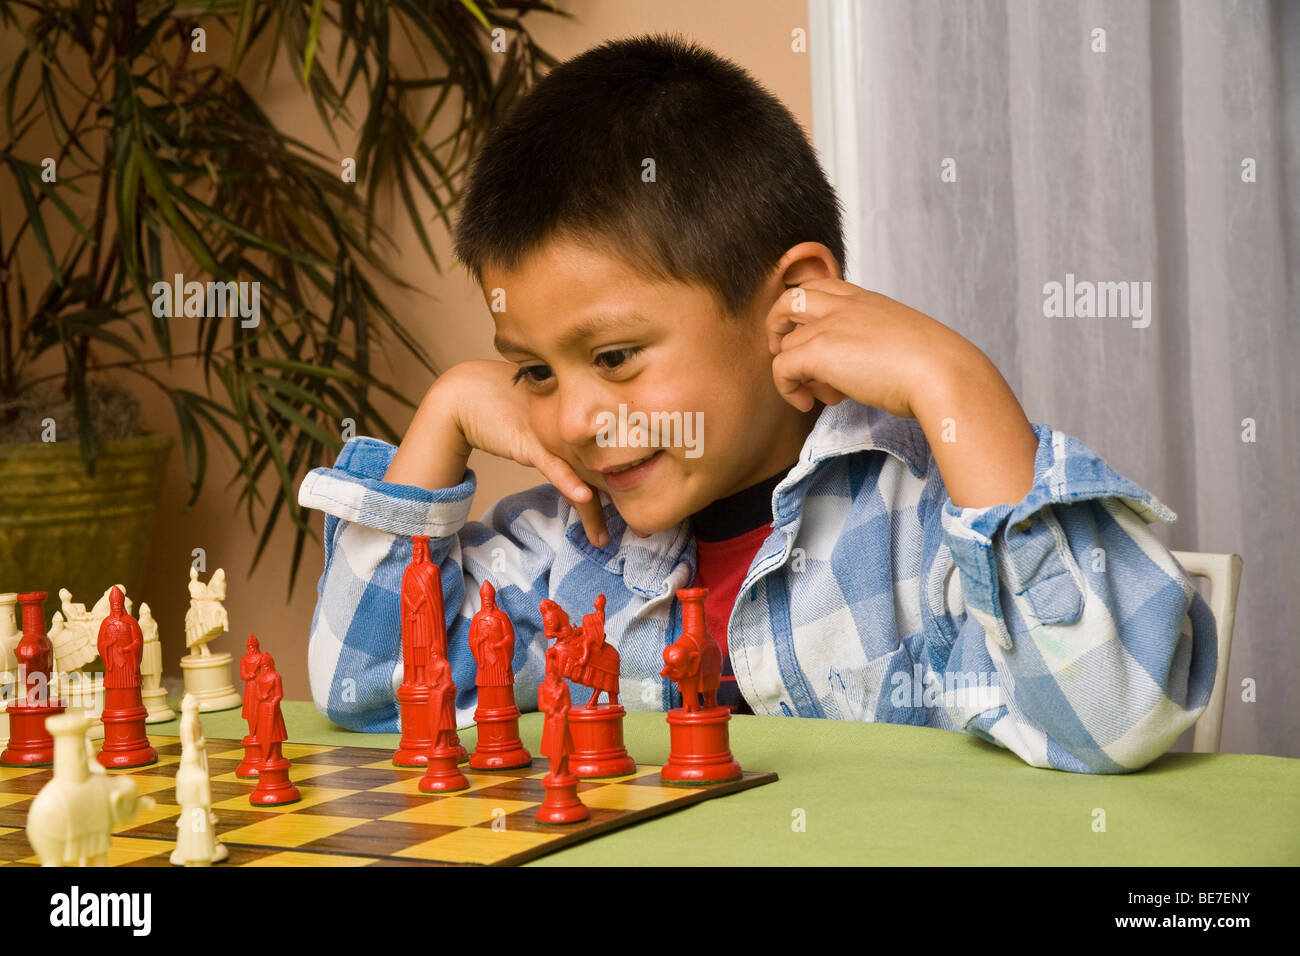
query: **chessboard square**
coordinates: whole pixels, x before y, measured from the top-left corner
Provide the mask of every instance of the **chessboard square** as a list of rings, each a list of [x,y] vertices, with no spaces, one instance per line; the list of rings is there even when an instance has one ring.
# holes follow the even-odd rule
[[[316,764],[296,764],[290,768],[290,776],[295,782],[312,778],[348,768],[344,767]],[[235,772],[236,768],[232,768],[229,772],[212,775],[211,780],[227,783],[242,783],[246,782],[255,785],[255,779],[238,777]]]
[[[179,764],[181,757],[177,754],[160,754],[155,762],[140,767],[120,768],[108,768],[107,772],[112,775],[135,774],[147,774],[169,766]]]
[[[265,820],[219,834],[223,842],[282,847],[298,847],[368,822],[365,818],[318,815],[293,816],[278,814]]]
[[[427,797],[431,796],[419,790],[418,785],[424,775],[421,771],[414,771],[400,780],[381,786],[371,788],[372,792],[388,792]],[[502,782],[502,777],[476,773],[467,773],[462,771],[469,785],[466,790],[458,791],[459,794],[465,794],[496,785]]]
[[[226,760],[243,761],[245,754],[243,746],[236,748],[219,752],[211,752],[207,754],[210,762],[214,760]]]
[[[301,770],[311,770],[314,786],[337,789],[362,790],[369,791],[393,783],[401,778],[391,770],[369,769],[323,765],[309,765],[297,764],[290,773],[297,778]]]
[[[664,787],[648,787],[623,784],[612,784],[581,792],[579,796],[583,803],[590,808],[625,811],[634,811],[679,800],[686,795],[679,789]]]
[[[252,860],[241,865],[257,867],[265,866],[276,867],[351,867],[366,866],[376,862],[375,858],[368,857],[289,851],[282,851]]]
[[[111,839],[109,858],[109,866],[121,866],[163,853],[170,855],[172,847],[158,840],[118,836],[114,835]]]
[[[32,798],[32,794],[0,793],[0,807],[6,807],[15,804],[24,803],[28,801]]]
[[[155,776],[133,775],[138,794],[146,795],[168,790],[174,790],[175,784],[175,774],[170,774],[166,776]]]
[[[397,852],[394,856],[446,862],[491,864],[555,840],[557,833],[531,832],[519,830],[494,830],[489,827],[471,827],[438,837]]]
[[[364,823],[349,829],[314,841],[299,848],[304,851],[371,857],[387,857],[417,844],[455,831],[458,827],[446,826],[435,826],[379,820],[369,820]]]
[[[299,758],[330,752],[339,749],[335,745],[316,745],[284,742],[282,746],[282,755],[292,761]]]
[[[426,802],[430,798],[426,795],[414,796],[391,792],[359,791],[318,806],[299,807],[299,812],[309,815],[320,814],[339,816],[354,816],[374,820]]]
[[[0,768],[0,781],[7,781],[31,774],[50,770],[50,766],[40,767],[14,767],[4,766]]]
[[[178,816],[182,810],[179,806],[166,803],[157,803],[147,810],[137,812],[131,825],[127,830],[133,830],[138,827],[143,827]]]
[[[313,806],[349,795],[356,791],[309,787],[298,787],[302,798],[298,801],[287,804],[253,807],[264,812],[278,813],[294,812],[308,806]],[[254,781],[250,781],[246,794],[221,801],[213,805],[213,809],[219,811],[223,809],[247,809],[251,807],[248,794],[251,794],[255,785]]]
[[[170,848],[162,841],[150,839],[127,837],[114,835],[110,839],[110,847],[107,865],[111,867],[123,866],[164,853],[170,853]],[[36,854],[17,861],[19,864],[39,865],[41,861]]]
[[[498,809],[506,815],[534,804],[523,801],[510,800],[480,799],[458,795],[439,798],[432,798],[424,805],[410,808],[387,816],[382,819],[402,822],[469,827],[490,821]]]

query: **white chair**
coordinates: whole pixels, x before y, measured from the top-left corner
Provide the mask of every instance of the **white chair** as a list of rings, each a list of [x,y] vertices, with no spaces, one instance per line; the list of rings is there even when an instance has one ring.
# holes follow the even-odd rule
[[[1226,684],[1239,587],[1243,564],[1241,556],[1234,554],[1217,554],[1173,551],[1173,555],[1190,576],[1203,577],[1210,581],[1211,591],[1209,605],[1216,622],[1218,658],[1215,677],[1208,706],[1195,725],[1193,748],[1194,753],[1219,753]]]

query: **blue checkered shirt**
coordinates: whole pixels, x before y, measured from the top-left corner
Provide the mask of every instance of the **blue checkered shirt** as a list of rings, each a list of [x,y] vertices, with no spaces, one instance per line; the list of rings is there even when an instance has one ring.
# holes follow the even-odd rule
[[[1172,512],[1077,441],[1044,425],[1034,427],[1039,440],[1032,490],[1016,505],[960,509],[950,501],[920,424],[847,400],[823,409],[793,468],[772,494],[773,529],[752,561],[729,619],[728,644],[739,689],[757,714],[900,723],[966,732],[1011,750],[1032,766],[1110,774],[1139,769],[1164,752],[1207,706],[1216,670],[1215,625],[1207,606],[1147,524],[1175,520]],[[415,535],[429,535],[432,560],[440,566],[459,725],[469,726],[476,703],[475,664],[466,641],[481,582],[489,577],[515,628],[516,697],[522,710],[535,710],[545,651],[538,603],[549,596],[578,622],[599,592],[607,595],[607,636],[622,654],[621,698],[628,709],[665,710],[679,703],[675,686],[659,676],[663,649],[681,633],[681,615],[673,593],[694,578],[696,549],[689,522],[644,538],[633,533],[603,496],[610,543],[601,549],[588,542],[575,509],[549,484],[507,496],[475,522],[467,521],[476,482],[471,469],[456,487],[432,490],[382,481],[396,448],[371,437],[348,441],[333,468],[315,468],[300,485],[299,503],[324,512],[325,561],[310,635],[309,670],[315,704],[335,724],[364,732],[396,732],[399,716],[395,693],[401,679],[400,586]]]

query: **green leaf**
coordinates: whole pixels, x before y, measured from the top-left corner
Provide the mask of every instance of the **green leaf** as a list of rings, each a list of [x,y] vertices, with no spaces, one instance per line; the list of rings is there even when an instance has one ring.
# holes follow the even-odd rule
[[[310,76],[312,65],[319,40],[323,8],[323,0],[313,0],[311,15],[303,63],[302,80],[306,84]]]

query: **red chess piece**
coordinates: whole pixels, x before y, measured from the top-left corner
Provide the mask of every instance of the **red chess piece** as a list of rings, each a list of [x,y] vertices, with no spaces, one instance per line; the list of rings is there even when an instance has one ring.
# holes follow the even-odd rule
[[[532,757],[520,741],[518,723],[520,714],[514,698],[512,665],[515,637],[512,624],[507,614],[496,605],[494,586],[486,579],[480,587],[482,606],[471,622],[468,643],[477,664],[476,682],[478,702],[474,717],[478,732],[477,744],[469,762],[471,769],[499,770],[530,766]]]
[[[667,713],[671,739],[669,760],[661,770],[661,779],[664,783],[690,785],[738,780],[743,771],[730,753],[728,727],[731,716],[729,708],[718,706],[716,698],[721,674],[721,650],[706,628],[704,603],[708,588],[679,589],[676,594],[682,605],[683,626],[681,636],[662,652],[666,664],[660,675],[676,681],[684,705]]]
[[[607,643],[604,629],[606,597],[601,593],[594,602],[595,612],[584,616],[582,626],[573,629],[567,615],[556,602],[546,599],[539,604],[547,643],[553,640],[560,676],[592,688],[593,693],[586,706],[569,710],[568,721],[574,742],[571,765],[574,773],[581,779],[603,778],[627,775],[635,772],[636,763],[627,752],[623,736],[624,709],[618,701],[621,660],[617,649]],[[598,700],[601,691],[607,694],[607,702],[599,705]]]
[[[249,729],[249,733],[243,737],[244,757],[235,770],[236,777],[250,779],[258,777],[258,766],[262,758],[260,747],[253,732],[258,705],[256,676],[263,653],[256,637],[250,634],[245,655],[240,659],[240,677],[244,682],[244,689],[242,715]]]
[[[588,819],[589,811],[577,795],[578,777],[569,770],[569,756],[574,752],[574,740],[570,731],[568,719],[571,712],[571,701],[567,684],[561,679],[559,653],[553,648],[546,651],[546,676],[538,691],[539,708],[546,714],[540,751],[549,759],[550,771],[542,782],[546,796],[535,814],[536,821],[545,824],[569,824]]]
[[[104,767],[118,769],[145,766],[158,762],[157,752],[149,743],[145,728],[147,711],[142,702],[140,665],[143,645],[143,635],[137,621],[125,611],[123,592],[115,585],[110,592],[110,612],[101,625],[96,646],[105,665],[104,687],[106,694],[102,717],[105,735],[97,760]]]
[[[397,691],[402,736],[392,761],[397,767],[424,767],[434,740],[433,729],[429,722],[430,666],[436,658],[446,659],[446,631],[440,572],[429,556],[429,536],[414,536],[412,558],[403,575],[401,591],[401,633],[403,664],[403,680]],[[468,757],[453,727],[450,738],[461,762]]]
[[[438,657],[431,662],[432,682],[430,686],[429,721],[433,729],[433,743],[426,755],[426,772],[417,786],[425,793],[445,793],[468,789],[469,781],[458,769],[458,748],[452,741],[455,725],[455,704],[456,688],[451,676],[451,668],[445,658]]]
[[[283,756],[281,744],[287,739],[287,732],[281,711],[283,695],[282,680],[275,667],[272,655],[264,652],[258,664],[255,681],[257,699],[255,735],[262,757],[258,770],[256,787],[250,795],[250,803],[256,806],[263,806],[293,803],[301,799],[300,792],[289,779],[290,761]]]
[[[10,704],[7,709],[10,720],[10,739],[7,747],[0,755],[0,764],[12,766],[39,766],[53,763],[54,745],[52,736],[45,727],[46,718],[64,712],[64,704],[59,700],[50,700],[49,686],[53,649],[46,632],[43,606],[48,592],[19,593],[17,599],[22,608],[22,639],[15,651],[18,665],[18,679],[21,689],[21,701]]]

